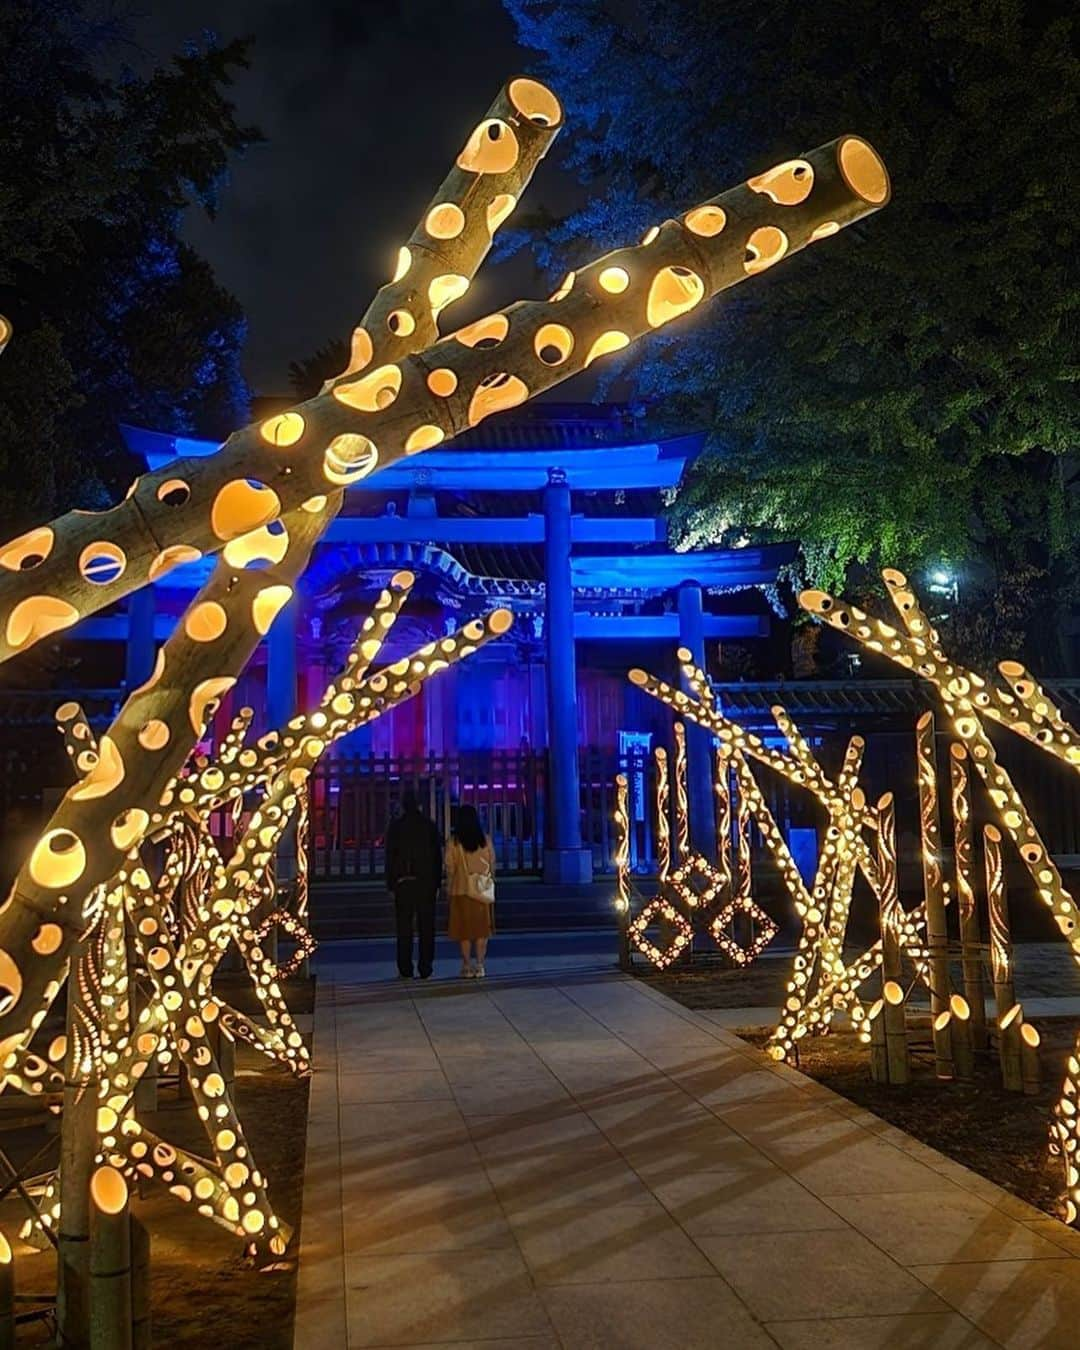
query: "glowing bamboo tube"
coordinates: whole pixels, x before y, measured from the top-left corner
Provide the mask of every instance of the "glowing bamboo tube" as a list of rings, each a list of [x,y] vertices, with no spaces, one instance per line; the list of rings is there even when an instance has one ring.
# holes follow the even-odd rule
[[[294,902],[294,912],[299,920],[306,925],[309,903],[309,850],[310,828],[310,783],[306,783],[299,790],[298,795],[299,799],[296,826],[296,880]]]
[[[882,996],[884,1001],[883,1018],[886,1043],[889,1083],[896,1085],[906,1084],[910,1079],[904,1007],[905,996],[902,984],[901,956],[898,929],[899,900],[896,849],[895,808],[892,793],[887,793],[877,802],[879,867],[882,883],[879,905],[882,939]]]
[[[748,900],[752,891],[750,822],[751,816],[747,794],[740,789],[736,806],[736,841],[733,889],[733,901],[737,904],[741,904]]]
[[[971,1029],[971,1009],[966,999],[957,993],[950,997],[952,1047],[954,1064],[957,1078],[968,1082],[974,1078],[974,1047]]]
[[[949,965],[945,886],[942,867],[940,816],[937,780],[935,726],[933,712],[927,711],[920,716],[916,725],[916,757],[920,818],[921,856],[927,939],[930,961],[930,994],[936,1076],[942,1079],[951,1079],[954,1074],[951,1049],[951,1035],[947,1029],[937,1030],[937,1016],[948,1007],[951,990]]]
[[[1022,1078],[1020,1044],[1020,1018],[1015,1015],[1017,1009],[1012,968],[1012,945],[1000,832],[995,826],[987,824],[983,829],[984,861],[988,906],[991,963],[997,1019],[999,1059],[1004,1087],[1011,1091],[1022,1091]]]
[[[616,787],[614,813],[615,839],[614,861],[616,876],[616,896],[615,901],[619,938],[619,965],[624,970],[630,969],[629,932],[631,895],[630,882],[630,833],[629,788],[627,775],[621,773],[616,776]]]
[[[132,1308],[130,1223],[128,1207],[128,1187],[121,1173],[111,1166],[101,1166],[94,1174],[90,1183],[91,1211],[89,1267],[90,1281],[90,1350],[132,1350]]]
[[[869,1039],[871,1077],[874,1082],[884,1085],[889,1084],[889,1066],[884,1011],[886,1005],[884,999],[879,998],[870,1006],[859,1034],[861,1040]]]
[[[950,746],[951,799],[953,816],[957,894],[959,913],[964,994],[971,1009],[971,1028],[975,1049],[985,1049],[987,1042],[981,952],[981,935],[975,888],[974,844],[967,750],[961,743]]]
[[[216,551],[228,539],[263,526],[319,493],[441,441],[499,410],[519,404],[736,284],[887,204],[890,189],[884,166],[866,142],[846,135],[780,167],[769,186],[765,174],[659,226],[646,245],[615,250],[572,277],[550,302],[521,302],[472,326],[494,349],[471,345],[472,333],[433,343],[419,357],[406,353],[369,369],[370,344],[361,337],[354,345],[353,371],[315,398],[233,435],[217,455],[144,475],[107,521],[72,514],[55,521],[38,567],[0,578],[0,660],[144,584],[165,540],[205,553]],[[457,163],[472,180],[489,172],[507,178],[546,148],[555,128],[514,110],[495,143],[479,127]],[[105,532],[108,547],[121,550],[107,585],[95,585],[80,572],[79,559]],[[464,270],[436,274],[421,292],[433,312],[463,293],[469,281]],[[428,317],[423,309],[403,305],[386,316],[393,335],[412,340]],[[396,279],[413,291],[420,251],[402,250]],[[773,188],[781,179],[793,187],[779,195]],[[484,250],[491,234],[483,221]],[[22,546],[17,539],[0,556]]]
[[[687,771],[687,752],[685,726],[680,722],[676,722],[673,727],[675,748],[674,772],[675,792],[675,819],[676,827],[675,860],[680,865],[689,857],[689,833]]]
[[[657,829],[656,842],[658,877],[661,883],[667,880],[671,869],[671,854],[669,800],[669,777],[667,753],[663,747],[656,747],[654,753],[656,768],[656,801]]]
[[[723,893],[722,898],[726,901],[732,895],[732,842],[731,777],[731,757],[721,745],[716,752],[715,785],[717,805],[717,868],[722,879]]]

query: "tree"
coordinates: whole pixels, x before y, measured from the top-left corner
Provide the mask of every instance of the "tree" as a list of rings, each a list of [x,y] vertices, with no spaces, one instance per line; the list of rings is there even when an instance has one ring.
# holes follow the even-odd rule
[[[740,533],[800,539],[806,579],[837,586],[852,564],[891,563],[917,572],[935,564],[961,567],[967,603],[1001,591],[1017,568],[1044,577],[1028,631],[1042,642],[1042,668],[1063,658],[1048,648],[1080,586],[1076,489],[1078,289],[1075,266],[1080,188],[1078,24],[1064,0],[854,0],[840,8],[829,0],[629,1],[616,11],[602,0],[505,0],[520,33],[562,95],[575,132],[567,162],[582,179],[604,179],[609,190],[548,235],[540,261],[573,267],[572,242],[584,235],[621,243],[666,214],[845,131],[858,131],[880,150],[893,175],[894,200],[882,214],[838,238],[832,251],[808,251],[783,265],[786,271],[654,341],[630,372],[639,390],[676,421],[692,417],[708,429],[708,449],[674,507],[674,519],[689,543],[728,541]]]
[[[103,73],[124,30],[112,23],[93,24],[79,0],[11,0],[0,12],[6,110],[0,122],[0,310],[13,320],[16,333],[0,364],[0,513],[6,532],[45,518],[71,501],[88,508],[107,504],[135,470],[119,435],[120,420],[141,421],[172,432],[223,435],[246,418],[248,394],[238,366],[245,325],[237,302],[216,283],[210,267],[178,237],[184,210],[193,203],[211,212],[230,157],[257,139],[256,131],[238,125],[227,92],[234,71],[247,62],[244,43],[193,48],[145,76]]]

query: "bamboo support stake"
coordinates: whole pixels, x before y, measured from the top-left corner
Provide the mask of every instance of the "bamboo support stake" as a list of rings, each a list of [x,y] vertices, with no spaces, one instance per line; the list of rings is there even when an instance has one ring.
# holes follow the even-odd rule
[[[985,872],[988,908],[991,964],[997,1018],[998,1048],[1003,1085],[1008,1091],[1021,1091],[1023,1086],[1020,1041],[1021,1014],[1016,1003],[1012,964],[1012,948],[1008,904],[1003,862],[1001,833],[994,825],[986,824],[983,831]]]
[[[906,1084],[910,1079],[904,1006],[905,996],[902,984],[901,951],[898,930],[899,899],[896,848],[895,809],[892,793],[886,793],[878,802],[876,808],[879,820],[878,837],[878,856],[882,887],[879,899],[882,940],[882,995],[884,1006],[882,1015],[887,1053],[888,1081],[894,1085]]]
[[[1022,1071],[1023,1091],[1025,1095],[1038,1095],[1042,1086],[1042,1075],[1040,1049],[1041,1038],[1037,1030],[1032,1024],[1025,1022],[1020,1027],[1021,1043]]]
[[[950,997],[952,1049],[954,1063],[957,1079],[970,1082],[974,1077],[974,1039],[972,1035],[972,1022],[970,1006],[965,998],[957,993]]]
[[[131,1266],[131,1302],[132,1350],[152,1350],[152,1311],[150,1281],[151,1257],[151,1245],[149,1231],[133,1214],[130,1218]]]
[[[959,914],[964,995],[971,1010],[971,1030],[975,1049],[985,1049],[987,1042],[981,950],[981,936],[975,884],[974,841],[967,750],[961,743],[950,746],[951,795],[953,816],[957,895]]]
[[[945,886],[942,863],[940,815],[937,776],[935,723],[933,713],[926,710],[916,723],[916,757],[920,820],[921,857],[926,924],[926,937],[929,954],[931,1017],[936,1076],[944,1081],[955,1076],[951,1048],[951,1034],[947,1027],[938,1029],[937,1019],[948,1007],[951,994]]]
[[[860,1033],[862,1039],[869,1039],[871,1076],[874,1082],[886,1086],[890,1080],[884,1015],[885,999],[878,999],[869,1008]]]
[[[90,1183],[91,1215],[90,1250],[90,1350],[132,1350],[132,1309],[131,1238],[128,1187],[121,1173],[111,1166],[103,1166],[96,1171]]]

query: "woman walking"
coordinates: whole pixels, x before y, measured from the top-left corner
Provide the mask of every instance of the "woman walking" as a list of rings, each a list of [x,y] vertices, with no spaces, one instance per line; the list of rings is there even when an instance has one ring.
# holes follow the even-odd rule
[[[475,808],[463,804],[458,810],[456,826],[446,856],[450,902],[448,934],[459,943],[462,957],[461,976],[467,978],[483,978],[485,974],[485,959],[489,936],[493,933],[494,887],[495,860],[492,845],[485,835]],[[472,962],[472,949],[475,945],[476,959]]]

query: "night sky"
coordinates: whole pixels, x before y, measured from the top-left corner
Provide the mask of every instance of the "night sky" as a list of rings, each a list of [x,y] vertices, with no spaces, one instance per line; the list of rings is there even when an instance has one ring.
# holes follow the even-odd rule
[[[253,34],[252,69],[239,79],[234,90],[240,123],[258,125],[267,139],[235,163],[215,222],[191,210],[185,233],[244,307],[249,323],[245,370],[257,394],[288,393],[287,363],[311,353],[333,336],[347,336],[373,292],[391,273],[396,253],[470,132],[506,77],[527,67],[528,55],[515,44],[513,25],[497,0],[155,0],[154,13],[136,21],[135,35],[143,56],[135,64],[162,60],[207,29],[222,41]],[[488,263],[469,296],[453,313],[455,323],[541,289],[524,260],[497,269]],[[557,195],[560,175],[550,156],[538,174],[525,205]]]

